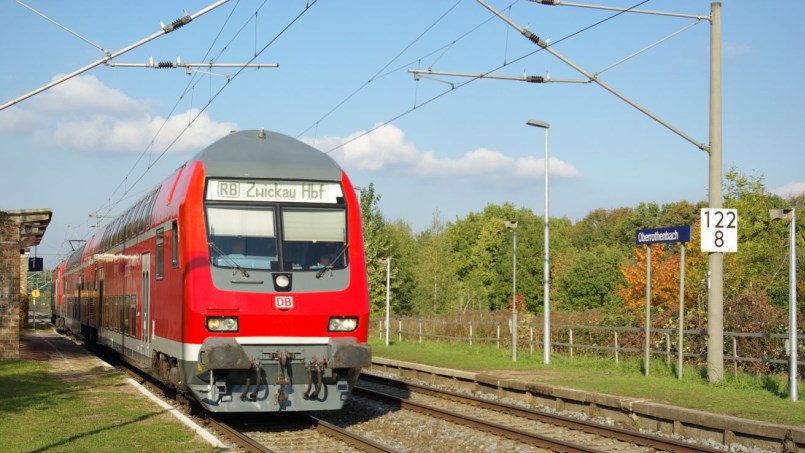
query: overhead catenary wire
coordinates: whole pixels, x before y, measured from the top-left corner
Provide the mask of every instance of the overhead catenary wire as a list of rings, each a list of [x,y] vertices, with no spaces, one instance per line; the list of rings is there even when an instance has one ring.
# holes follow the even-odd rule
[[[430,68],[426,70],[416,69],[409,69],[408,72],[414,74],[416,81],[420,78],[427,78],[439,82],[453,84],[434,77],[426,77],[425,75],[431,76],[436,75],[460,77],[475,77],[491,79],[510,80],[520,81],[532,83],[592,83],[593,80],[605,72],[630,60],[652,49],[678,35],[692,28],[701,23],[701,19],[696,19],[694,22],[642,48],[594,73],[592,78],[580,79],[560,79],[548,77],[523,75],[523,76],[488,75],[456,72],[452,71],[441,71]]]
[[[297,137],[298,138],[316,126],[346,103],[358,93],[375,80],[379,78],[385,69],[386,69],[432,29],[460,4],[462,0],[458,0],[452,5],[429,26],[392,58],[372,76],[365,82],[342,100],[312,124],[298,134]]]
[[[138,164],[155,142],[156,138],[173,115],[184,97],[193,85],[192,79],[188,84],[183,93],[179,96],[170,113],[155,134],[147,148],[140,155],[135,163],[107,201],[108,203],[93,212],[98,213],[103,212],[108,215],[117,205],[121,203],[161,158],[174,146],[187,130],[207,109],[224,90],[229,86],[229,82],[237,78],[247,67],[241,67],[218,91],[211,95],[206,104],[198,111],[194,117],[188,120],[188,124],[165,147],[153,160],[149,160],[147,167],[137,178],[133,180],[116,201],[111,201],[115,193],[128,182]],[[247,65],[252,63],[319,1],[313,0],[307,3],[301,12],[297,15],[256,53],[247,63]],[[224,26],[214,40],[215,43],[220,36]],[[208,56],[214,44],[206,51]],[[237,32],[239,33],[244,29],[246,24]],[[220,56],[228,45],[217,55]],[[265,0],[260,7],[266,4]],[[227,20],[231,19],[231,13]]]
[[[16,4],[17,3],[33,12],[48,21],[59,27],[83,41],[98,49],[106,55],[110,55],[112,53],[110,51],[84,37],[58,22],[47,16],[41,12],[19,0],[16,0]]]
[[[192,15],[186,15],[179,19],[164,27],[158,32],[152,34],[120,50],[108,54],[104,57],[89,64],[36,89],[19,97],[0,105],[0,111],[5,109],[53,87],[81,74],[110,60],[177,29],[189,23],[196,18],[210,11],[231,0],[220,0],[213,4]]]
[[[118,192],[126,183],[144,157],[148,155],[156,140],[170,120],[187,94],[195,92],[194,88],[197,83],[197,74],[193,74],[174,104],[166,116],[165,120],[154,133],[149,143],[146,147],[139,155],[125,176],[118,185],[111,193],[103,205],[96,210],[97,213],[105,209],[107,214],[111,212],[121,200],[114,202],[112,200]],[[237,1],[233,6],[227,17],[219,28],[218,32],[206,51],[202,60],[206,60],[216,43],[220,38],[225,28],[232,18],[235,11],[241,2]],[[161,155],[155,160],[149,161],[146,167],[146,172],[163,156]],[[246,25],[245,23],[235,34],[236,37],[242,32]],[[214,60],[221,56],[224,50],[222,50],[211,60]],[[258,6],[258,10],[264,6],[267,0],[265,0]],[[232,41],[231,40],[223,48],[225,50]],[[125,197],[125,192],[121,197]]]
[[[647,109],[624,95],[558,52],[550,48],[550,46],[537,35],[521,27],[501,14],[501,13],[493,8],[484,0],[475,0],[519,32],[530,41],[582,74],[596,84],[638,110],[663,126],[704,151],[709,152],[709,146],[696,140]],[[618,10],[618,15],[625,13],[633,8]],[[646,3],[651,0],[643,0],[638,6]]]
[[[452,93],[477,80],[488,77],[492,74],[502,69],[525,59],[545,50],[550,47],[575,37],[583,33],[601,25],[623,14],[626,11],[619,11],[615,13],[565,36],[549,44],[544,42],[544,46],[511,60],[469,79],[462,83],[452,84],[450,90],[445,91],[434,96],[382,122],[378,123],[368,130],[354,136],[323,152],[328,154],[341,148],[370,134],[379,129],[388,125],[437,100],[450,93]],[[633,6],[632,8],[648,3],[651,0],[645,0]]]

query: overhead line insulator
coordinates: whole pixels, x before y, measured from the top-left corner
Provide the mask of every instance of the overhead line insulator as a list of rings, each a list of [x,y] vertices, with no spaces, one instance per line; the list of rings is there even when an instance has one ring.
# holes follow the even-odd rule
[[[166,32],[164,33],[169,33],[184,26],[192,21],[192,16],[186,15],[179,19],[173,21],[162,29]]]
[[[157,69],[170,68],[174,68],[174,63],[169,61],[162,61],[164,62],[159,62],[156,67]]]
[[[526,76],[525,81],[531,83],[544,83],[546,82],[546,78],[542,76]]]

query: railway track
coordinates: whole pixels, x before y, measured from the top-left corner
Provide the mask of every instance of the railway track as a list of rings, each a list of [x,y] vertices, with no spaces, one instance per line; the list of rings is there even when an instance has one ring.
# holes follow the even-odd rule
[[[364,374],[353,396],[363,395],[385,401],[390,404],[499,436],[551,451],[582,452],[617,451],[636,451],[715,452],[719,450],[684,442],[576,419],[483,399],[468,395],[394,380],[378,376]]]
[[[277,413],[212,415],[178,401],[203,425],[230,444],[232,451],[245,452],[387,452],[410,451],[483,451],[493,449],[501,451],[524,451],[595,452],[615,451],[642,452],[668,451],[681,452],[712,452],[716,450],[612,427],[582,421],[482,399],[471,396],[365,374],[343,411],[306,414]],[[172,395],[146,375],[127,368],[142,383],[159,391],[165,399]]]

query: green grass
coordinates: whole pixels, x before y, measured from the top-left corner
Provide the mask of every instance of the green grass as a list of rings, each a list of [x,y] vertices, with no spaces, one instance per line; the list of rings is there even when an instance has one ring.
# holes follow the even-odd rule
[[[493,346],[479,345],[436,343],[393,342],[387,347],[380,339],[370,338],[374,356],[478,372],[487,371],[517,371],[520,379],[620,396],[649,399],[673,405],[767,422],[805,426],[805,403],[788,400],[787,376],[755,376],[725,372],[725,379],[720,384],[708,384],[706,369],[684,366],[682,380],[677,379],[676,364],[666,364],[663,358],[653,356],[649,376],[645,376],[642,356],[623,359],[617,365],[613,358],[568,356],[553,354],[550,365],[542,364],[542,350],[535,350],[533,356],[526,350],[518,351],[518,362],[511,362],[511,349],[497,349]],[[530,372],[522,377],[523,371]]]
[[[200,439],[191,431],[149,400],[139,396],[121,392],[119,387],[128,386],[123,377],[114,371],[107,372],[96,378],[77,382],[58,378],[48,372],[47,364],[33,361],[0,360],[0,443],[4,452],[43,452],[47,451],[94,452],[128,452],[157,451],[186,452],[213,452],[214,448]]]

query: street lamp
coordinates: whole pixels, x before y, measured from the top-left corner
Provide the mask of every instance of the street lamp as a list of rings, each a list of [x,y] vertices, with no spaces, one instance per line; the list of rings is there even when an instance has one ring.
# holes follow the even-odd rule
[[[512,284],[513,284],[512,297],[512,361],[517,362],[517,317],[516,294],[516,230],[518,222],[516,221],[507,221],[505,223],[505,227],[513,232],[513,269]]]
[[[789,264],[789,392],[791,401],[798,401],[797,368],[797,317],[796,294],[796,260],[795,209],[790,208],[788,209],[770,209],[769,213],[772,220],[790,220],[789,243],[789,253],[790,257]]]
[[[550,364],[551,336],[550,329],[550,312],[549,289],[550,278],[549,273],[549,171],[548,138],[549,125],[550,124],[532,119],[527,121],[527,125],[542,128],[544,131],[544,228],[544,313],[544,335],[543,342],[544,350],[543,352],[545,364]]]
[[[385,317],[386,319],[385,346],[389,346],[390,314],[390,270],[391,256],[385,259],[387,265],[386,280],[386,310]]]

